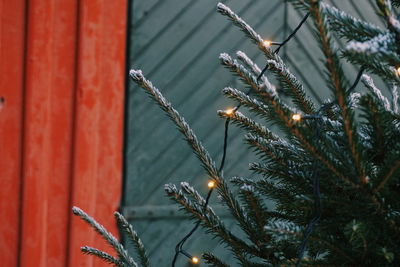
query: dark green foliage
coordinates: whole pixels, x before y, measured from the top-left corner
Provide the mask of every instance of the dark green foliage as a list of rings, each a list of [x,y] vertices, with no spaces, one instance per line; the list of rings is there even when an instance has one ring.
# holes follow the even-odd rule
[[[301,263],[304,266],[400,266],[400,119],[398,97],[400,57],[399,27],[397,11],[384,0],[376,0],[380,14],[387,24],[387,28],[383,29],[354,18],[317,0],[291,0],[296,6],[310,13],[316,36],[324,56],[325,80],[331,91],[331,98],[318,107],[305,93],[301,81],[292,74],[281,58],[266,46],[260,36],[231,10],[222,4],[218,4],[218,11],[229,18],[259,47],[270,67],[265,75],[275,75],[283,88],[277,90],[262,77],[262,83],[258,83],[259,68],[242,52],[238,53],[239,58],[246,66],[225,53],[220,56],[222,64],[243,82],[248,91],[244,92],[230,87],[223,89],[223,94],[234,100],[256,118],[244,115],[238,111],[231,113],[219,111],[219,116],[246,130],[245,141],[259,157],[259,162],[250,163],[250,169],[259,177],[255,179],[236,177],[227,181],[216,167],[214,162],[184,119],[140,71],[132,70],[130,74],[135,82],[145,89],[151,97],[167,114],[183,134],[209,176],[216,184],[214,191],[236,221],[241,233],[230,231],[210,206],[204,207],[205,200],[190,184],[182,183],[179,189],[176,185],[165,185],[167,195],[214,237],[231,251],[241,266],[280,266],[295,265],[299,260],[299,247],[304,240],[304,233],[312,218],[320,218],[311,231]],[[349,90],[353,77],[347,77],[342,68],[343,58],[359,69],[363,67],[366,72],[376,74],[386,83],[393,87],[391,99],[385,97],[368,76],[363,76],[362,80],[368,90]],[[117,214],[118,223],[131,237],[136,246],[142,266],[148,266],[148,261],[142,245],[133,229]],[[211,253],[205,253],[202,258],[211,266],[230,266]],[[335,48],[333,33],[349,43],[343,52]],[[275,134],[269,127],[273,124],[279,126],[280,132]],[[302,118],[299,122],[292,118],[298,109]],[[276,91],[286,94],[283,99]],[[125,254],[119,251],[120,261]],[[398,1],[393,1],[394,6],[398,6]],[[108,258],[109,263],[115,259]]]

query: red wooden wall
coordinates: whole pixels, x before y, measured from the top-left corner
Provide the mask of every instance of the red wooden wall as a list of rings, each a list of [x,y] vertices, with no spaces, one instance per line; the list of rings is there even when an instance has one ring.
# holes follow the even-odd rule
[[[113,212],[118,208],[121,194],[122,162],[122,136],[127,0],[0,0],[0,144],[0,266],[11,266],[105,266],[102,262],[81,254],[78,247],[86,244],[106,250],[110,249],[88,226],[72,215],[71,206],[78,205],[116,234]]]

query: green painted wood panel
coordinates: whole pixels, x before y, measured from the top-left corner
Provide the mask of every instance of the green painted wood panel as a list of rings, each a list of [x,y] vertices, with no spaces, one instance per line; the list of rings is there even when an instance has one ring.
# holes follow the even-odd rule
[[[135,0],[130,3],[128,66],[142,69],[146,77],[150,79],[185,117],[214,159],[219,163],[221,155],[224,121],[216,116],[216,111],[235,104],[222,97],[221,90],[226,86],[245,88],[241,83],[219,64],[218,56],[222,52],[233,54],[239,50],[243,51],[260,65],[264,66],[264,57],[248,39],[225,18],[216,12],[216,0]],[[207,178],[198,161],[171,122],[140,88],[128,81],[126,109],[125,178],[123,209],[149,249],[154,266],[168,266],[173,256],[175,243],[194,225],[164,196],[163,184],[187,181],[206,194],[206,184]],[[285,0],[228,0],[224,2],[239,14],[264,37],[271,40],[281,40],[296,26],[303,16],[299,11],[288,5],[285,17]],[[321,61],[322,55],[314,38],[311,26],[308,22],[300,31],[296,37],[282,52],[293,72],[302,80],[310,95],[317,101],[327,98],[330,94],[324,82],[324,72]],[[228,155],[224,173],[227,178],[238,175],[248,177],[253,175],[247,170],[249,162],[256,159],[243,143],[243,131],[231,126]],[[229,252],[208,235],[198,231],[187,243],[187,250],[196,255],[205,250],[211,250],[234,266],[234,261]],[[330,4],[337,5],[355,16],[381,23],[374,13],[374,9],[369,0],[330,0]],[[216,207],[218,212],[234,232],[240,232],[224,209]],[[345,66],[350,82],[355,76],[357,70],[350,66]],[[182,257],[177,266],[185,266],[188,261]],[[214,196],[211,202],[215,205],[217,201]]]

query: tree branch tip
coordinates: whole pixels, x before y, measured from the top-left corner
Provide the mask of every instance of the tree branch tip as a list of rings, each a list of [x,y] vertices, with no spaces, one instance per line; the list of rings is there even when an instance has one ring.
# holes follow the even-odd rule
[[[133,79],[137,81],[144,80],[144,76],[143,75],[142,70],[138,70],[132,69],[129,72],[129,74]]]

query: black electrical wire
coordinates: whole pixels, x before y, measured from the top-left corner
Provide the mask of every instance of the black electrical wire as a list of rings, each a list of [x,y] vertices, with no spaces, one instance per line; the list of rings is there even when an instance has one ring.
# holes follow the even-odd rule
[[[192,234],[197,230],[200,225],[201,221],[198,221],[189,233],[183,237],[181,241],[176,245],[175,250],[175,254],[172,262],[172,266],[175,267],[176,261],[180,253],[193,260],[193,256],[186,252],[183,248],[184,243],[185,243]],[[220,174],[223,170],[226,158],[227,150],[228,146],[228,142],[229,124],[230,120],[228,117],[225,122],[224,139],[223,149],[223,153],[220,165],[218,170]],[[204,205],[203,210],[205,211],[207,207],[214,188],[212,187],[211,187],[208,192]],[[239,105],[232,111],[234,112],[241,106]]]
[[[281,48],[287,43],[288,43],[290,39],[291,39],[295,36],[297,32],[305,22],[309,16],[310,14],[310,12],[308,12],[303,18],[296,28],[294,30],[283,42],[279,43],[271,43],[273,46],[274,44],[278,45],[278,46],[274,52],[276,54],[278,54]],[[257,82],[258,81],[260,80],[262,76],[268,68],[268,64],[266,64],[266,65],[257,78]]]
[[[360,70],[359,71],[353,84],[348,90],[349,93],[353,91],[359,82],[363,73],[365,69],[365,66],[361,66]]]
[[[303,239],[298,249],[298,254],[297,258],[296,267],[300,267],[301,263],[306,247],[308,240],[316,225],[319,221],[321,219],[322,213],[321,199],[319,179],[318,174],[318,167],[317,160],[314,159],[312,169],[314,170],[312,179],[313,181],[314,208],[314,215],[308,224],[304,232]],[[317,115],[307,115],[302,118],[307,119],[312,119],[316,121],[315,130],[315,140],[320,140],[321,136],[321,128],[319,124],[321,118],[320,113],[328,109],[334,105],[334,103],[327,103],[318,110]],[[358,84],[365,69],[365,66],[362,66],[359,71],[353,84],[348,90],[348,92],[353,91]]]
[[[314,213],[313,217],[309,222],[305,230],[303,235],[303,239],[298,249],[296,267],[300,267],[306,247],[308,240],[316,225],[319,221],[322,215],[321,197],[320,192],[320,183],[318,175],[318,162],[315,158],[312,165],[313,174],[312,172],[312,176],[313,189],[314,201]],[[312,119],[316,122],[315,129],[315,140],[320,140],[320,130],[321,128],[319,124],[321,116],[317,115],[308,118]]]

